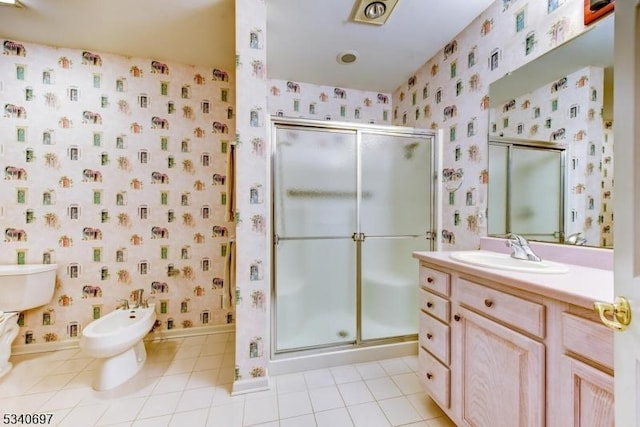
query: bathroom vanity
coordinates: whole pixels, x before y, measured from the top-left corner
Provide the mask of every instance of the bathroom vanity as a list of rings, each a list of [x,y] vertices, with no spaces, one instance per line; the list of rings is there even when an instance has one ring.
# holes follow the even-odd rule
[[[568,272],[561,274],[549,274],[511,271],[474,266],[451,259],[451,252],[414,252],[413,256],[419,260],[420,307],[419,346],[420,381],[424,389],[458,426],[490,427],[535,426],[561,427],[572,426],[614,426],[613,386],[613,332],[602,324],[593,309],[594,301],[613,302],[613,271],[567,264]]]

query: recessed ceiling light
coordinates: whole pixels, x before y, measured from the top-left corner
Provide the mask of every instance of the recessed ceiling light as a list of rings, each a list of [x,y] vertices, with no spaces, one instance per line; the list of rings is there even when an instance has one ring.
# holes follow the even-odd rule
[[[386,11],[386,6],[383,2],[379,1],[374,1],[366,6],[364,10],[365,16],[370,19],[377,19],[381,17]]]
[[[358,57],[358,52],[357,52],[353,50],[348,50],[350,51],[345,51],[338,54],[337,59],[337,61],[341,64],[351,64],[357,61]]]
[[[351,20],[355,22],[378,25],[382,25],[387,21],[398,1],[399,0],[356,0],[352,11]]]

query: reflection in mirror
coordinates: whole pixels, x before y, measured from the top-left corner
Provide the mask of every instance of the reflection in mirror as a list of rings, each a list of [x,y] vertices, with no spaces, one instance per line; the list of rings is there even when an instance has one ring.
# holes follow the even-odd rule
[[[613,134],[612,130],[613,56],[613,15],[595,24],[578,36],[491,84],[489,136],[490,143],[488,219],[490,235],[502,235],[503,230],[525,235],[532,240],[554,241],[560,243],[607,247],[613,247]],[[513,144],[498,149],[490,141],[514,141],[519,145],[542,145],[534,141],[543,141],[547,148],[561,148],[566,158],[566,166],[562,176],[552,178],[549,172],[528,170],[519,175],[518,168],[529,168],[542,159],[520,162],[515,159],[514,153],[518,152]],[[553,216],[543,209],[522,210],[524,205],[516,206],[519,196],[524,195],[520,202],[529,207],[540,204],[540,200],[525,201],[531,191],[514,194],[516,182],[523,179],[530,190],[540,184],[540,180],[550,183],[566,182],[566,192],[561,192],[562,185],[557,185],[559,193],[554,193],[553,198],[559,200],[560,220],[553,232],[550,227],[538,228]],[[504,155],[510,160],[511,174],[507,177],[504,163],[493,164],[504,161]],[[509,184],[513,187],[508,191],[503,187]],[[506,180],[501,181],[501,172]]]
[[[489,208],[488,215],[488,234],[493,235],[505,235],[509,233],[516,232],[529,240],[534,240],[559,243],[564,241],[564,211],[563,207],[565,191],[565,148],[561,146],[541,143],[537,144],[503,140],[489,140],[489,173],[491,186],[488,193]]]

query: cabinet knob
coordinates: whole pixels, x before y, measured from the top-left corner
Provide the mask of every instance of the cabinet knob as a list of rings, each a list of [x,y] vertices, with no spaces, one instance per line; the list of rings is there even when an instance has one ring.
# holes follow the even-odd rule
[[[429,276],[428,278],[427,276],[427,282],[429,283],[433,283],[434,281],[434,279],[433,278]]]
[[[426,375],[427,379],[431,380],[433,378],[433,374],[429,372],[430,373],[426,373]]]
[[[461,320],[461,316],[457,314],[455,315],[454,316],[454,320],[458,322],[459,321]]]
[[[431,302],[427,302],[427,304],[426,304],[428,308],[432,308],[433,307],[433,303]]]
[[[493,301],[489,299],[485,299],[484,301],[484,305],[489,308],[493,306]]]
[[[433,337],[434,336],[430,333],[427,333],[426,335],[427,339],[431,340]]]

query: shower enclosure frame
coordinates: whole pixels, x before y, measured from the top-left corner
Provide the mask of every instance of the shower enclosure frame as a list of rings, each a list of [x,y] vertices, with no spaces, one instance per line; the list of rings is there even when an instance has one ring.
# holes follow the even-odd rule
[[[310,130],[323,130],[329,132],[354,132],[356,139],[356,215],[357,229],[360,230],[360,215],[362,190],[361,169],[361,154],[362,134],[367,132],[377,134],[393,136],[415,136],[431,139],[429,150],[430,160],[424,164],[431,168],[429,177],[430,209],[430,221],[424,239],[428,242],[425,246],[425,250],[432,251],[437,248],[439,194],[437,168],[439,164],[439,140],[441,132],[408,127],[391,126],[333,121],[329,121],[274,116],[270,117],[270,149],[268,201],[270,208],[270,220],[268,224],[268,234],[270,277],[270,350],[271,359],[276,360],[293,356],[316,355],[332,351],[355,349],[390,344],[408,342],[417,342],[417,331],[413,334],[381,338],[362,339],[362,243],[365,239],[355,233],[353,239],[355,244],[356,258],[355,292],[356,296],[356,339],[352,341],[313,345],[277,351],[277,324],[276,249],[279,238],[276,234],[276,218],[275,175],[277,171],[276,152],[276,133],[279,126]],[[418,287],[416,270],[416,289]]]

